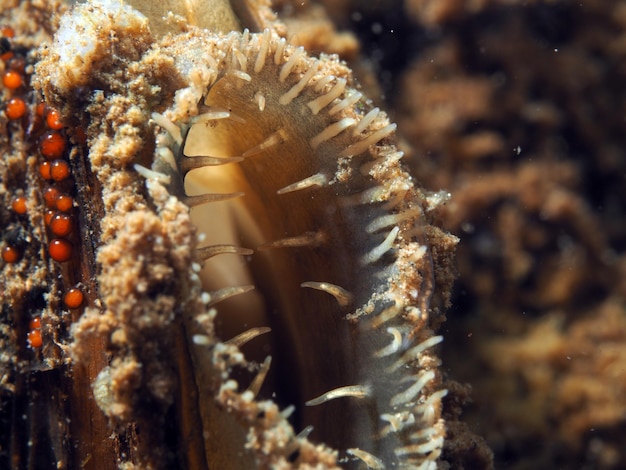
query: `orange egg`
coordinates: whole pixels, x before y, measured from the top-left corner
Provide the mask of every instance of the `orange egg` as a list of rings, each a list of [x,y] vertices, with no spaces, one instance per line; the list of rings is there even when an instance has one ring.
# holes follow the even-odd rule
[[[16,263],[20,258],[21,253],[18,249],[12,246],[5,246],[5,247],[2,251],[2,256],[3,260],[7,263]]]
[[[40,102],[36,107],[36,114],[41,117],[43,118],[46,110],[46,105],[44,102]]]
[[[64,302],[67,307],[71,309],[75,309],[81,306],[84,300],[84,296],[81,290],[77,288],[70,288],[66,293],[64,297]]]
[[[15,32],[13,28],[12,27],[7,25],[4,25],[0,27],[0,34],[5,37],[9,38],[13,38],[15,36]]]
[[[21,74],[15,71],[9,70],[4,74],[3,79],[3,83],[5,87],[11,89],[15,89],[19,88],[22,84],[22,78]]]
[[[56,208],[61,211],[63,212],[67,212],[71,210],[73,206],[73,198],[67,194],[61,193],[63,194],[59,194],[56,198]]]
[[[49,223],[50,230],[55,236],[62,237],[67,237],[71,233],[72,229],[72,219],[70,215],[63,213],[55,213],[52,217]]]
[[[70,169],[69,164],[64,160],[58,159],[51,162],[51,178],[55,181],[62,181],[70,176]]]
[[[52,129],[57,130],[63,129],[63,125],[60,119],[60,114],[57,110],[53,109],[51,109],[48,113],[46,120],[47,125]]]
[[[41,318],[39,317],[35,317],[31,319],[29,323],[29,327],[31,330],[38,329],[41,327]]]
[[[49,227],[51,222],[52,218],[56,213],[54,210],[50,209],[49,209],[44,212],[44,221],[45,225]]]
[[[59,133],[54,131],[48,131],[42,136],[40,142],[40,153],[46,158],[50,160],[60,158],[63,154],[66,148],[67,143],[65,137]]]
[[[27,338],[29,345],[33,348],[37,349],[42,347],[43,343],[41,331],[38,329],[33,329],[35,330],[31,330],[27,335]]]
[[[50,186],[44,190],[43,196],[46,207],[52,209],[57,207],[57,199],[61,193],[56,187]]]
[[[52,179],[51,170],[51,163],[48,161],[43,161],[39,166],[39,172],[42,177],[46,180],[50,180]]]
[[[56,261],[60,262],[64,262],[69,260],[72,256],[73,248],[72,243],[64,239],[54,239],[49,242],[48,250],[50,257]]]
[[[12,208],[15,213],[20,214],[25,214],[27,211],[27,202],[25,197],[23,196],[19,196],[14,199],[12,203]]]
[[[6,106],[6,114],[8,118],[12,120],[16,120],[22,118],[25,114],[27,109],[24,101],[20,98],[14,97],[9,100]]]

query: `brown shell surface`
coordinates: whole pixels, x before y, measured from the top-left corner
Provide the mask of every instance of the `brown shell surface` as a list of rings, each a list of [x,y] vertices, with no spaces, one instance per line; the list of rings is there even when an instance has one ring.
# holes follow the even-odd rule
[[[449,265],[456,240],[430,224],[431,214],[447,195],[422,193],[401,164],[402,153],[394,146],[394,125],[357,90],[350,69],[333,55],[314,58],[280,38],[276,32],[216,34],[199,28],[155,38],[147,19],[127,6],[114,9],[89,1],[63,17],[55,40],[44,39],[33,80],[47,104],[61,111],[71,144],[68,155],[77,224],[74,257],[63,265],[49,260],[44,249],[48,237],[43,222],[43,183],[37,175],[36,145],[13,123],[3,123],[2,218],[28,246],[20,263],[2,265],[2,410],[27,410],[30,423],[40,411],[44,418],[32,446],[21,447],[17,434],[10,452],[13,467],[53,462],[59,467],[226,468],[332,468],[337,466],[437,468],[445,433],[440,401],[445,395],[435,348],[442,338],[434,334],[444,317],[431,303],[432,295],[445,304]],[[36,352],[24,346],[25,327],[33,314],[41,315],[45,346]],[[78,283],[86,294],[84,307],[69,312],[61,307],[62,291]],[[27,222],[5,211],[15,191],[27,192],[29,210]],[[55,391],[33,409],[28,401],[45,389]],[[37,102],[30,89],[31,109]]]

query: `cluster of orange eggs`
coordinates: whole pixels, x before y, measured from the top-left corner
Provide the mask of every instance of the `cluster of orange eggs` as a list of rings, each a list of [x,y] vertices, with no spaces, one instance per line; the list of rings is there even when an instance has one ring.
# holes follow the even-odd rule
[[[51,258],[59,262],[64,262],[71,259],[73,251],[73,245],[69,239],[73,230],[73,218],[71,213],[73,208],[73,197],[62,189],[63,185],[59,184],[71,178],[70,164],[63,158],[67,148],[67,139],[63,132],[63,126],[56,110],[48,109],[40,104],[35,111],[44,119],[48,129],[41,136],[39,142],[39,153],[43,159],[39,166],[39,172],[42,178],[51,183],[44,191],[43,195],[46,208],[44,220],[51,235],[48,246],[48,251]]]
[[[29,325],[30,330],[27,335],[27,340],[30,347],[34,348],[38,348],[42,347],[43,343],[42,335],[41,330],[41,317],[35,317],[30,320]]]
[[[48,241],[47,251],[51,259],[61,263],[71,260],[74,249],[71,239],[75,236],[73,211],[74,201],[70,193],[73,185],[70,165],[67,158],[69,148],[67,134],[59,112],[49,107],[45,103],[31,104],[33,100],[26,71],[26,60],[18,51],[13,49],[12,42],[16,32],[10,27],[0,25],[0,58],[4,63],[1,85],[5,90],[6,102],[1,105],[8,121],[22,130],[27,139],[39,155],[39,174],[44,181],[42,197],[45,206],[44,221],[47,229]],[[38,315],[30,320],[26,343],[32,348],[40,348],[43,344],[41,329],[41,319]],[[78,308],[82,305],[84,298],[82,291],[75,287],[66,290],[63,301],[66,307],[72,309]],[[24,251],[17,245],[7,243],[2,250],[2,258],[5,263],[19,263]],[[19,217],[26,217],[29,210],[27,197],[20,192],[12,200],[11,209]]]
[[[0,29],[1,34],[0,43],[2,53],[0,57],[4,62],[5,71],[2,77],[2,84],[11,96],[5,104],[4,108],[5,114],[9,121],[17,121],[22,125],[28,137],[33,141],[38,141],[38,151],[42,161],[39,166],[39,172],[42,178],[52,184],[44,191],[44,200],[48,210],[45,217],[46,223],[52,236],[47,249],[51,258],[60,262],[68,261],[71,257],[73,249],[72,244],[68,239],[72,231],[72,217],[70,213],[73,205],[72,197],[54,185],[67,180],[71,177],[70,165],[64,157],[69,146],[59,112],[54,109],[50,109],[43,103],[37,104],[33,112],[29,112],[29,106],[26,100],[28,89],[28,78],[25,73],[25,58],[11,48],[11,40],[15,34],[12,28],[5,26]],[[3,258],[5,262],[12,263],[19,261],[21,252],[18,248],[9,245],[3,249]],[[26,198],[18,195],[13,202],[12,208],[15,213],[23,215],[27,212]]]
[[[21,87],[23,81],[22,76],[25,65],[24,59],[16,56],[12,49],[11,40],[15,35],[14,29],[5,25],[0,28],[0,58],[4,63],[5,67],[5,71],[2,77],[2,84],[8,91],[13,91]],[[26,113],[26,103],[20,98],[13,97],[6,103],[5,113],[10,120],[19,119]],[[7,263],[15,263],[19,261],[21,257],[21,250],[16,246],[8,244],[2,250],[2,259]],[[24,215],[27,211],[26,198],[22,196],[17,196],[12,203],[12,209],[15,213]]]
[[[27,334],[27,343],[31,348],[36,349],[43,347],[42,325],[40,316],[34,316],[29,323],[29,330]],[[79,308],[82,304],[84,300],[84,296],[81,290],[77,288],[71,288],[65,293],[63,301],[67,308],[74,309]]]

